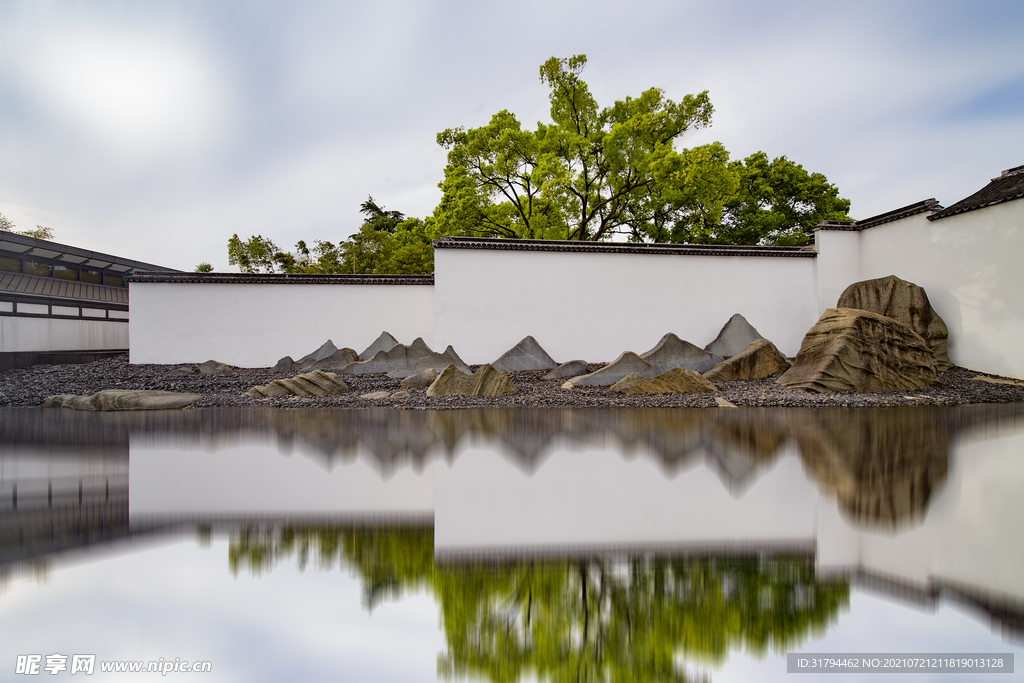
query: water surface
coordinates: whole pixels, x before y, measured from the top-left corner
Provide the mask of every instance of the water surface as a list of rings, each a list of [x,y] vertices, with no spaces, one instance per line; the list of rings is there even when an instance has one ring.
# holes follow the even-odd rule
[[[784,679],[786,652],[1020,652],[1024,625],[1024,496],[1024,406],[997,405],[873,410],[740,409],[651,409],[399,411],[387,410],[266,411],[248,409],[99,414],[52,410],[0,410],[0,671],[11,673],[18,654],[95,653],[98,660],[208,660],[214,665],[206,680],[693,680]],[[963,675],[914,675],[924,680],[963,680]]]

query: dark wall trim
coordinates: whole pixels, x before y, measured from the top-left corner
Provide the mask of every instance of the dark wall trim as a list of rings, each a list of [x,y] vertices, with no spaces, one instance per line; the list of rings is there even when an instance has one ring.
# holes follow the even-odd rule
[[[845,222],[824,221],[815,226],[814,230],[837,231],[859,231],[926,212],[933,213],[940,211],[942,207],[933,197],[916,203],[862,220]]]
[[[54,351],[0,352],[0,371],[24,368],[36,365],[52,365],[89,363],[121,354],[127,354],[129,349],[116,349],[112,350],[90,350]]]
[[[179,283],[202,284],[224,284],[331,285],[434,285],[434,275],[363,275],[289,274],[255,274],[154,272],[143,274],[135,274],[125,277],[131,283]]]
[[[684,245],[678,244],[591,242],[560,240],[528,240],[493,238],[443,237],[433,242],[434,249],[475,249],[513,251],[534,251],[576,253],[619,253],[665,255],[720,256],[815,258],[816,254],[811,248],[794,246],[705,245]]]
[[[110,312],[123,312],[127,313],[129,309],[127,305],[83,300],[78,300],[5,293],[0,293],[0,303],[13,303],[12,311],[0,310],[0,317],[35,318],[47,318],[73,320],[88,322],[104,322],[127,323],[128,317],[111,317]],[[54,313],[54,307],[78,309],[78,314]],[[85,315],[83,309],[101,310],[105,312],[103,316]],[[46,306],[46,312],[42,313],[28,310],[26,306]]]

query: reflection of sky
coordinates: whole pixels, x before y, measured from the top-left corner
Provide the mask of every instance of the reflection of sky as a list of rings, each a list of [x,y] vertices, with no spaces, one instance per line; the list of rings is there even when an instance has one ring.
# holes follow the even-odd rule
[[[6,667],[20,653],[95,653],[99,659],[151,659],[174,657],[212,661],[214,674],[204,681],[402,681],[435,680],[436,656],[444,648],[433,597],[416,594],[385,602],[369,615],[362,605],[359,581],[336,568],[324,572],[312,566],[300,573],[293,559],[279,563],[259,578],[244,572],[233,578],[228,569],[226,540],[216,540],[204,551],[192,540],[155,545],[150,543],[115,555],[98,554],[88,561],[63,565],[40,584],[30,580],[14,580],[0,599],[0,659]],[[804,652],[1016,652],[1016,673],[998,680],[1024,680],[1020,663],[1024,648],[1007,643],[990,630],[983,616],[966,614],[948,606],[931,613],[906,604],[854,590],[848,611],[822,637],[810,639],[798,649]],[[787,680],[785,657],[772,655],[761,662],[734,651],[720,670],[712,671],[713,681]],[[961,680],[965,678],[915,676],[914,681]],[[890,678],[872,674],[862,680],[884,683]],[[835,680],[857,680],[852,675]]]
[[[0,663],[5,679],[18,654],[97,654],[97,660],[176,658],[212,661],[214,675],[202,676],[208,681],[414,681],[435,679],[437,654],[442,646],[436,606],[430,597],[415,594],[380,606],[370,615],[362,606],[360,580],[339,571],[300,570],[286,561],[259,578],[243,572],[233,578],[228,568],[228,543],[217,539],[204,551],[191,541],[142,546],[110,556],[99,553],[85,562],[62,565],[41,584],[29,579],[12,581],[0,597]],[[107,680],[126,680],[125,674],[109,674]],[[92,680],[104,680],[98,669]]]
[[[985,675],[976,678],[984,680],[1024,681],[1024,646],[1003,640],[989,628],[984,615],[971,614],[949,605],[943,605],[933,613],[907,604],[863,592],[852,591],[849,612],[840,616],[836,625],[821,637],[810,639],[795,650],[804,653],[956,653],[1012,652],[1015,656],[1014,674]],[[731,683],[735,681],[776,681],[813,680],[814,676],[787,674],[786,654],[769,656],[762,661],[732,652],[727,663],[712,676],[715,683]],[[876,683],[919,681],[923,683],[973,680],[969,674],[844,674],[824,676],[823,680],[840,682],[861,681]]]

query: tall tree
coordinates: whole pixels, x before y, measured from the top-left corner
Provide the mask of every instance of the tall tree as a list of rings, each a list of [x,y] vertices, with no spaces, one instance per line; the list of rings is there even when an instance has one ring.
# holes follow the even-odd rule
[[[706,91],[674,103],[657,87],[600,109],[581,75],[587,62],[584,54],[565,59],[551,58],[540,67],[540,80],[549,86],[551,124],[538,123],[536,131],[525,130],[513,114],[504,110],[494,115],[487,126],[468,130],[456,128],[439,132],[437,142],[449,150],[442,199],[434,214],[439,234],[478,234],[508,237],[601,240],[621,232],[643,235],[658,218],[664,202],[657,201],[660,191],[654,168],[677,154],[672,143],[687,130],[709,125],[713,109]]]

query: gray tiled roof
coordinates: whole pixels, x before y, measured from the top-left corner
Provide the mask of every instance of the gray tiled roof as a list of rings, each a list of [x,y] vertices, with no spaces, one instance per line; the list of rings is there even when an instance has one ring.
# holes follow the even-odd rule
[[[128,290],[123,287],[116,287],[72,281],[51,277],[44,277],[21,273],[0,272],[0,292],[52,298],[59,298],[82,302],[101,302],[121,304],[128,304]]]
[[[644,243],[601,242],[560,240],[532,240],[499,238],[443,237],[433,242],[434,249],[474,249],[520,251],[627,253],[679,255],[741,256],[770,257],[816,257],[815,253],[811,247],[781,246],[707,245]]]
[[[1005,202],[1017,199],[1024,198],[1024,166],[1019,166],[1002,172],[1001,176],[993,179],[986,187],[970,196],[929,217],[929,220],[935,220]]]
[[[898,220],[922,213],[939,211],[943,208],[933,197],[919,202],[862,220],[849,222],[840,222],[824,221],[815,226],[814,230],[839,231],[858,231]]]
[[[137,273],[124,278],[131,283],[188,283],[211,284],[311,284],[336,285],[434,285],[434,275],[374,275],[358,274],[354,275],[326,274],[262,274],[151,272],[143,274]]]

